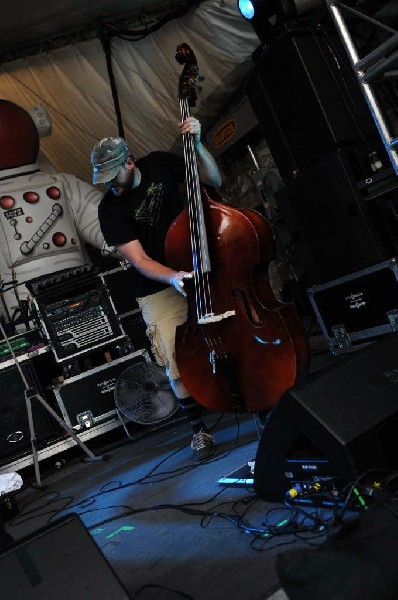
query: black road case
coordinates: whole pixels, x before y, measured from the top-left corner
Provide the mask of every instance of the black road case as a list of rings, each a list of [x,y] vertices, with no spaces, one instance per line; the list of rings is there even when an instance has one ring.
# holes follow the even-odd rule
[[[87,371],[79,375],[68,378],[61,384],[53,388],[56,400],[66,423],[78,431],[93,427],[99,423],[113,418],[116,414],[114,395],[114,389],[117,379],[127,367],[138,362],[151,362],[150,356],[146,350],[142,349],[120,358]]]
[[[333,354],[339,354],[358,349],[382,335],[398,330],[398,258],[394,257],[378,264],[347,275],[320,285],[314,286],[307,290],[310,301],[319,324]]]

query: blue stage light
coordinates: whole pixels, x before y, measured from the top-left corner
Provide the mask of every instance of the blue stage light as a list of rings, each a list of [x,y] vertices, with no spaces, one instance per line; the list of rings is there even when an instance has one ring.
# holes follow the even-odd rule
[[[249,0],[238,0],[238,8],[241,14],[245,19],[250,20],[254,17],[255,13],[255,9],[252,2]]]

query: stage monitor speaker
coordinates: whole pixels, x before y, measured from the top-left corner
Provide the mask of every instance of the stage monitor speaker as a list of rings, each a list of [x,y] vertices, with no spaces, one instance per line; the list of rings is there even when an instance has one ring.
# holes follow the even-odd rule
[[[247,85],[246,93],[282,178],[286,183],[292,180],[297,173],[304,171],[323,157],[340,147],[358,145],[364,148],[364,159],[368,160],[368,154],[373,150],[384,151],[377,129],[346,53],[335,30],[292,22],[287,22],[274,27],[262,52],[258,55]]]
[[[109,597],[113,600],[128,600],[130,597],[110,565],[77,515],[71,514],[62,518],[56,523],[46,527],[18,541],[0,555],[0,597],[9,600],[96,600]]]
[[[383,236],[373,221],[374,214],[370,212],[368,204],[355,188],[348,162],[344,152],[335,152],[324,159],[275,194],[275,199],[279,207],[286,227],[289,232],[300,263],[306,275],[308,284],[316,284],[325,282],[383,261],[394,255],[394,246],[390,241],[388,231]]]
[[[289,489],[297,482],[311,484],[319,480],[335,482],[337,490],[354,481],[368,470],[398,470],[398,454],[396,444],[398,425],[398,333],[393,333],[340,361],[327,370],[310,375],[302,384],[287,391],[272,411],[262,433],[255,460],[254,487],[259,497],[272,502],[283,502]]]
[[[24,383],[16,366],[14,366],[0,371],[0,461],[25,451],[31,449],[30,432],[26,404]],[[36,438],[38,447],[47,440],[55,437],[59,431],[57,423],[42,406],[38,400],[32,399],[31,404]],[[28,361],[20,366],[29,386],[35,388],[40,395],[45,396],[34,365],[32,361]]]

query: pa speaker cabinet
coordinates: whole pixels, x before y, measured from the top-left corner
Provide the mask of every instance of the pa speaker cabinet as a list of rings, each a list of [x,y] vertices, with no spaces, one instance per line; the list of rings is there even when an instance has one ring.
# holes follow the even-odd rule
[[[373,219],[367,203],[356,190],[346,154],[342,152],[335,152],[319,161],[319,163],[277,192],[275,196],[286,227],[289,232],[300,263],[306,275],[308,284],[319,284],[378,263],[389,258],[390,246],[385,246],[386,236],[382,236]]]
[[[151,362],[147,350],[143,349],[89,370],[81,374],[69,378],[54,388],[54,393],[63,417],[67,424],[78,431],[95,426],[114,417],[116,413],[114,394],[114,390],[117,379],[129,366],[138,362]]]
[[[248,82],[246,92],[283,180],[289,183],[297,173],[304,171],[323,157],[340,147],[358,144],[366,148],[366,142],[373,141],[372,149],[378,149],[382,146],[374,122],[345,51],[335,30],[293,22],[288,22],[272,28],[262,53],[258,56]]]
[[[102,598],[112,598],[112,600],[128,600],[130,597],[111,566],[78,516],[73,513],[62,518],[57,522],[19,540],[0,555],[0,597],[9,600],[96,600]]]
[[[25,396],[25,385],[16,365],[0,371],[0,461],[31,449],[30,433]],[[34,398],[31,401],[32,413],[37,444],[39,448],[50,439],[56,437],[59,432],[59,428],[55,421],[43,407],[39,401]],[[44,397],[44,392],[37,373],[33,360],[19,365],[29,386],[35,389],[40,396]]]
[[[283,502],[287,491],[295,481],[315,482],[324,478],[331,478],[342,486],[354,481],[368,470],[398,470],[398,454],[396,448],[398,422],[398,333],[393,333],[344,359],[326,371],[310,376],[301,385],[287,391],[272,411],[262,433],[255,461],[254,486],[259,496],[270,502]]]

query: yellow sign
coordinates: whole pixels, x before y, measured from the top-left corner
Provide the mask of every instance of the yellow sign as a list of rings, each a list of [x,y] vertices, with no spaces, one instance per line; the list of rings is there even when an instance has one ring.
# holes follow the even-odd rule
[[[230,119],[220,127],[218,129],[213,136],[213,144],[214,148],[218,148],[226,142],[235,134],[236,130],[236,122],[234,119]]]

